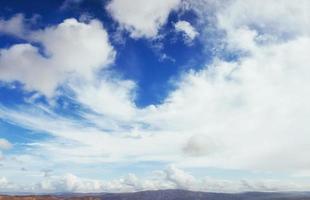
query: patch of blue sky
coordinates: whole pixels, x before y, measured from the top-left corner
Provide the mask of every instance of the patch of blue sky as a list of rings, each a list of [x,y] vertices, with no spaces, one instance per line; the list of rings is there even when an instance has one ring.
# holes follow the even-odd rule
[[[1,33],[0,34],[0,48],[3,49],[7,49],[13,45],[18,44],[22,44],[26,42],[24,39],[19,38],[9,35],[11,36]]]
[[[33,91],[29,92],[23,89],[23,85],[17,81],[13,84],[7,84],[2,82],[0,85],[0,105],[6,108],[11,109],[20,109],[27,110],[30,112],[36,111],[36,114],[42,114],[50,116],[51,112],[56,113],[61,116],[70,118],[74,120],[82,120],[83,118],[81,115],[82,112],[88,112],[86,108],[84,108],[79,104],[66,96],[62,95],[53,100],[57,103],[52,106],[47,98],[41,95],[36,96],[36,92]],[[45,107],[49,109],[47,110],[41,109]]]
[[[112,68],[122,75],[126,79],[134,80],[138,86],[137,97],[135,103],[140,107],[144,107],[151,104],[160,104],[175,87],[171,80],[176,79],[184,72],[190,69],[198,70],[202,68],[204,64],[211,60],[211,54],[206,54],[203,50],[203,45],[196,39],[191,46],[184,43],[184,39],[182,35],[175,32],[173,25],[174,21],[176,21],[176,15],[171,14],[169,21],[162,29],[161,31],[165,33],[165,39],[157,39],[151,40],[142,39],[138,40],[127,37],[125,45],[121,46],[117,49],[117,54],[115,63]]]
[[[74,174],[81,177],[87,177],[92,179],[111,180],[115,179],[117,177],[119,178],[128,176],[128,174],[134,174],[140,177],[148,177],[153,175],[153,172],[165,169],[169,164],[165,162],[157,162],[151,161],[149,162],[127,162],[107,163],[85,164],[79,164],[79,167],[72,169],[72,165],[68,164],[69,165],[62,165],[61,168],[58,167],[54,169],[54,174],[58,173],[61,174],[69,171]],[[93,169],[91,170],[96,173],[90,173],[89,169]]]
[[[0,82],[0,105],[8,107],[12,107],[20,105],[25,103],[25,98],[24,96],[28,94],[29,96],[29,92],[25,92],[22,88],[23,88],[23,85],[22,84],[18,82],[14,82],[13,84],[8,84],[4,82]]]
[[[172,12],[169,17],[168,23],[160,29],[160,34],[165,34],[165,39],[157,39],[151,40],[142,39],[138,40],[130,38],[128,33],[123,34],[125,44],[119,44],[118,41],[113,40],[113,35],[117,33],[117,28],[116,24],[107,13],[102,11],[106,2],[94,1],[81,2],[75,6],[65,9],[59,9],[63,2],[61,1],[53,1],[46,4],[38,4],[32,7],[24,3],[8,2],[4,1],[2,9],[2,17],[7,18],[12,16],[17,13],[22,13],[29,18],[33,17],[34,13],[38,15],[36,23],[30,23],[33,29],[43,28],[47,26],[59,23],[69,17],[79,18],[83,15],[99,19],[107,30],[109,32],[110,40],[117,52],[115,63],[111,68],[119,73],[123,78],[132,80],[136,82],[138,86],[137,91],[137,98],[134,100],[138,107],[144,107],[153,104],[160,104],[166,98],[170,91],[175,89],[174,85],[170,84],[172,79],[178,78],[181,73],[190,69],[200,69],[212,59],[212,54],[204,52],[203,46],[198,40],[194,40],[192,44],[188,45],[184,43],[183,35],[175,33],[174,24],[180,19],[195,23],[196,17],[192,11],[184,12],[180,14]],[[8,47],[13,44],[26,42],[18,38],[6,36],[0,36],[4,38],[0,44],[1,47]],[[43,46],[39,44],[34,44],[43,56],[47,56]],[[61,104],[65,102],[70,104],[70,101],[63,101],[64,97],[59,97],[59,103]],[[57,111],[62,112],[59,108]]]
[[[2,119],[0,119],[0,137],[5,139],[9,141],[13,144],[14,148],[10,149],[9,152],[12,153],[17,153],[17,154],[24,150],[26,147],[27,149],[27,144],[32,143],[39,141],[43,141],[48,140],[53,138],[54,137],[50,135],[42,132],[38,132],[25,128],[22,127],[18,125],[14,124]]]

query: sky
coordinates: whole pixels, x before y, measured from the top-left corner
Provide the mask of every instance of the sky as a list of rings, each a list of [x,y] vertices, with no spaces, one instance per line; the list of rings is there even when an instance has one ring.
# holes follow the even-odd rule
[[[182,189],[211,192],[284,191],[310,191],[310,127],[309,123],[310,115],[310,56],[310,0],[151,0],[27,0],[0,0],[0,193],[104,192],[128,192],[163,189]]]

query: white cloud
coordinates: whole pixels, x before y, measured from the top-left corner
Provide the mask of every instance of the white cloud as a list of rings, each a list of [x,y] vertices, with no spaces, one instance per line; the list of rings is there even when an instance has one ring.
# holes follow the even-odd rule
[[[26,26],[24,22],[24,17],[22,14],[18,14],[7,20],[3,19],[0,19],[0,33],[8,34],[12,35],[19,36],[19,37],[26,33]]]
[[[265,0],[258,2],[254,0],[244,1],[238,0],[236,1],[230,1],[218,14],[219,26],[226,28],[224,29],[239,28],[247,26],[252,29],[261,30],[265,34],[275,34],[279,36],[290,36],[290,37],[298,35],[309,34],[310,28],[309,20],[310,15],[307,11],[310,7],[309,1],[305,0],[301,0],[297,3],[289,0],[285,0],[280,3],[277,1],[271,1]]]
[[[137,161],[162,161],[175,162],[178,166],[199,167],[213,167],[250,170],[275,171],[281,171],[294,173],[307,170],[309,160],[306,152],[310,150],[306,142],[310,139],[308,133],[309,129],[306,119],[310,112],[307,105],[309,98],[307,87],[301,87],[309,84],[307,64],[310,60],[306,53],[310,47],[309,38],[300,38],[288,42],[259,47],[255,48],[250,57],[243,58],[237,62],[230,62],[218,61],[199,72],[193,72],[184,75],[183,79],[179,82],[179,88],[171,94],[163,104],[142,109],[133,108],[133,115],[119,118],[101,116],[95,119],[95,123],[111,130],[107,132],[96,128],[86,127],[83,124],[59,117],[47,118],[42,115],[18,111],[4,110],[1,115],[5,118],[31,129],[47,132],[58,137],[59,140],[38,143],[35,149],[47,155],[55,162],[93,163],[104,162],[120,163],[132,160],[132,156]],[[188,139],[194,135],[201,135],[204,139]],[[141,123],[148,125],[150,129],[137,125]],[[101,113],[105,111],[96,107],[91,107]],[[67,146],[59,141],[70,141]],[[112,119],[112,124],[103,125]],[[184,160],[184,149],[186,156]]]
[[[256,4],[251,1],[247,2],[241,1],[235,1],[218,11],[219,27],[227,33],[225,41],[232,50],[244,50],[249,52],[237,61],[228,62],[215,60],[213,64],[198,72],[193,72],[184,75],[183,79],[178,83],[179,89],[171,93],[164,104],[157,106],[155,115],[147,115],[149,119],[159,127],[166,130],[187,132],[193,134],[201,134],[212,139],[216,145],[209,149],[210,153],[202,158],[189,159],[179,162],[183,165],[190,166],[208,166],[254,170],[279,171],[279,170],[294,171],[306,170],[310,161],[303,152],[310,151],[304,141],[310,139],[308,134],[309,128],[305,119],[310,113],[306,102],[310,100],[309,89],[304,86],[310,84],[305,74],[309,74],[308,65],[310,61],[306,53],[310,50],[310,39],[304,27],[308,27],[304,17],[310,2],[305,1],[300,5],[292,5],[288,2],[281,4],[281,12],[287,13],[287,17],[292,17],[300,27],[289,32],[294,34],[294,37],[282,37],[285,21],[277,10],[273,18],[268,18],[268,13],[260,12],[259,18],[254,10],[267,10],[274,6],[275,2],[262,4],[259,6],[268,8],[254,9]],[[271,31],[270,27],[258,29],[255,25],[261,23],[272,24],[271,20],[278,21],[278,27]],[[277,40],[261,42],[260,38],[267,34],[277,38]],[[231,15],[231,13],[245,15],[242,19]],[[190,141],[186,146],[204,146],[202,145],[192,145]],[[290,12],[297,13],[293,16]],[[244,12],[239,10],[244,8]]]
[[[198,133],[212,138],[216,145],[209,149],[209,154],[202,158],[197,158],[180,161],[184,164],[202,166],[226,167],[255,170],[301,170],[306,169],[310,161],[304,153],[310,150],[305,141],[310,139],[308,134],[309,128],[306,119],[310,112],[307,103],[310,97],[308,88],[303,86],[310,84],[305,74],[309,74],[308,64],[310,60],[306,53],[310,50],[310,38],[300,38],[285,43],[265,46],[252,51],[252,55],[244,58],[237,62],[216,62],[211,66],[199,72],[193,72],[185,76],[179,84],[179,89],[171,93],[164,104],[157,106],[155,113],[147,116],[152,123],[163,129],[178,132]]]
[[[164,170],[154,171],[153,174],[144,178],[140,178],[133,174],[129,174],[124,178],[108,180],[90,179],[82,178],[70,173],[68,173],[62,176],[56,176],[46,177],[39,181],[26,185],[15,182],[10,182],[5,178],[0,178],[0,191],[13,192],[35,192],[39,191],[44,193],[59,192],[133,192],[145,190],[174,189],[183,189],[210,192],[229,192],[252,191],[304,191],[309,186],[309,182],[305,181],[294,181],[284,183],[276,180],[261,180],[259,179],[250,181],[246,180],[235,180],[215,179],[208,177],[195,178],[185,171],[172,166],[170,166]]]
[[[182,170],[175,167],[176,166],[170,165],[163,173],[165,174],[166,180],[172,182],[175,186],[176,188],[183,189],[190,189],[194,187],[195,187],[195,182],[196,182],[195,178],[191,175],[187,173]]]
[[[7,150],[11,148],[12,148],[12,144],[7,140],[2,138],[0,138],[0,151],[2,149],[3,150]]]
[[[109,76],[102,77],[98,80],[86,81],[77,80],[77,81],[70,84],[70,88],[73,90],[76,95],[76,101],[100,115],[104,115],[106,118],[122,120],[131,120],[134,116],[136,111],[136,107],[133,102],[135,97],[135,90],[136,86],[133,81],[126,80],[122,80],[118,78],[112,78],[111,79],[112,75],[107,75]],[[99,123],[102,125],[102,122]]]
[[[178,7],[181,1],[182,0],[151,0],[147,1],[141,0],[113,0],[107,5],[107,9],[115,20],[125,29],[130,32],[131,37],[136,38],[144,37],[147,38],[152,38],[157,36],[159,30],[166,22],[170,12]]]
[[[302,36],[309,36],[310,32],[310,24],[309,20],[310,15],[308,11],[310,8],[310,3],[306,0],[302,0],[297,3],[287,0],[281,2],[264,0],[259,2],[253,0],[247,1],[237,0],[239,1],[231,1],[225,6],[218,10],[217,17],[218,27],[226,31],[228,46],[236,48],[246,48],[255,47],[254,41],[260,44],[271,43],[290,40]]]
[[[189,22],[185,21],[181,20],[183,21],[178,21],[175,25],[175,27],[176,31],[181,32],[183,32],[186,40],[190,41],[189,42],[195,39],[199,33],[196,30]]]
[[[42,30],[29,32],[28,39],[33,42],[37,42],[43,45],[45,56],[40,52],[39,48],[30,44],[20,44],[14,45],[7,49],[1,49],[0,54],[0,80],[8,82],[18,81],[22,82],[27,90],[35,90],[49,97],[53,96],[58,86],[74,76],[88,79],[92,78],[94,72],[99,69],[107,66],[114,58],[114,53],[113,49],[109,43],[107,34],[101,23],[97,20],[93,20],[88,23],[81,23],[74,19],[68,19],[57,26],[48,27]]]

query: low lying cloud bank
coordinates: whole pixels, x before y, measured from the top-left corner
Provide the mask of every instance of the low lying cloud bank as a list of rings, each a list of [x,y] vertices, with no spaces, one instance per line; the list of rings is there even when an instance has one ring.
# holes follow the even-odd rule
[[[132,192],[148,190],[175,189],[181,189],[197,191],[214,192],[232,192],[255,191],[303,191],[309,188],[309,184],[301,182],[297,183],[292,182],[290,183],[284,183],[280,181],[273,180],[255,181],[249,181],[245,180],[237,181],[214,179],[206,177],[197,179],[184,171],[173,166],[170,166],[162,171],[154,171],[152,176],[142,179],[133,174],[130,174],[124,178],[108,181],[95,180],[81,178],[69,173],[60,177],[56,176],[46,177],[40,182],[25,186],[13,183],[4,178],[0,178],[0,191],[13,192],[35,192],[39,191],[43,193],[66,192],[92,192],[96,193],[103,192]]]

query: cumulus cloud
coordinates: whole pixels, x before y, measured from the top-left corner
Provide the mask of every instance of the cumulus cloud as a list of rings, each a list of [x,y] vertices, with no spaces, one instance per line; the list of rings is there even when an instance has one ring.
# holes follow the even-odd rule
[[[165,175],[166,180],[173,183],[174,184],[176,188],[183,189],[189,189],[195,185],[195,178],[191,175],[187,173],[182,170],[175,167],[176,166],[171,165],[163,172]]]
[[[179,162],[188,166],[202,166],[227,167],[242,169],[277,170],[306,170],[309,161],[303,153],[309,151],[304,141],[309,139],[307,122],[304,117],[310,114],[306,103],[309,96],[309,90],[303,86],[309,84],[305,74],[309,74],[308,67],[309,59],[305,52],[309,52],[309,37],[302,28],[299,32],[294,32],[295,38],[281,38],[281,29],[271,33],[279,39],[275,42],[266,42],[262,44],[258,37],[266,32],[270,34],[268,29],[255,29],[254,23],[264,22],[268,24],[271,22],[263,20],[268,16],[259,18],[252,22],[246,22],[235,27],[234,23],[241,23],[238,18],[231,22],[232,17],[226,14],[243,7],[239,5],[242,1],[226,5],[216,13],[221,29],[227,32],[227,37],[223,38],[230,48],[244,51],[248,53],[240,56],[238,60],[229,62],[215,59],[213,64],[197,72],[193,71],[184,75],[178,85],[178,89],[170,94],[164,103],[150,110],[151,114],[146,116],[146,120],[166,130],[184,132],[188,130],[189,133],[202,132],[206,137],[210,137],[217,141],[218,148],[211,148],[211,153],[207,157],[189,159]],[[194,140],[188,142],[184,148],[196,153],[203,149],[203,145]],[[304,13],[307,6],[297,5],[299,12]],[[304,20],[301,13],[299,23],[308,24]],[[255,14],[247,7],[249,18]],[[228,21],[229,26],[224,26],[221,21]],[[243,3],[254,8],[255,4],[247,3]],[[290,8],[289,3],[283,8]],[[283,10],[289,14],[290,10]],[[280,16],[278,20],[282,23]],[[239,11],[235,13],[244,13]],[[267,2],[264,6],[268,6]]]
[[[307,123],[304,118],[309,114],[307,103],[309,96],[309,90],[301,85],[308,85],[308,78],[304,75],[309,73],[307,65],[310,61],[306,53],[310,47],[308,38],[300,38],[280,45],[265,46],[256,51],[252,51],[252,56],[244,58],[237,62],[218,62],[199,72],[193,72],[185,77],[181,82],[178,89],[171,94],[163,105],[159,105],[154,115],[148,116],[152,122],[163,128],[177,131],[202,132],[208,137],[212,137],[217,141],[222,152],[218,155],[196,160],[196,162],[188,161],[188,165],[203,165],[219,167],[229,166],[234,168],[263,169],[275,170],[280,169],[301,170],[307,168],[306,156],[301,153],[309,150],[304,141],[309,139]]]
[[[175,24],[175,28],[177,32],[182,32],[184,35],[186,40],[190,42],[191,41],[195,39],[199,33],[196,30],[189,22],[185,21],[181,20],[183,21],[179,21]]]
[[[121,27],[129,31],[132,38],[141,38],[139,37],[152,38],[157,36],[159,30],[166,22],[170,12],[178,7],[181,1],[182,0],[152,0],[148,1],[138,0],[113,0],[108,4],[106,8],[113,18],[119,23]]]
[[[24,16],[21,14],[17,14],[11,18],[7,20],[3,19],[0,19],[0,33],[13,35],[21,37],[24,35],[27,29],[24,20]]]
[[[126,115],[127,124],[122,121],[115,121],[103,128],[110,129],[110,133],[94,128],[77,126],[61,118],[41,118],[43,116],[3,110],[2,116],[29,128],[47,132],[58,137],[68,140],[78,141],[78,145],[63,147],[60,142],[52,141],[39,145],[40,151],[45,152],[53,159],[73,160],[75,162],[122,162],[133,156],[139,161],[169,161],[185,166],[197,167],[206,166],[238,169],[275,171],[284,170],[288,172],[294,172],[307,169],[309,160],[306,154],[309,150],[308,137],[307,115],[310,113],[307,105],[309,90],[301,85],[308,85],[308,69],[307,65],[310,61],[306,53],[310,48],[309,37],[300,37],[286,42],[260,46],[252,38],[255,48],[251,49],[251,54],[235,62],[216,61],[210,66],[198,72],[192,72],[185,74],[178,84],[178,89],[171,93],[163,104],[142,109],[131,108],[129,99],[129,111],[133,109],[133,115]],[[210,146],[208,139],[198,140],[194,138],[189,140],[189,134],[202,133],[204,138],[210,138],[217,143],[216,148]],[[102,125],[112,119],[100,117],[91,119]],[[99,108],[95,101],[89,105],[95,110],[104,113],[104,105]],[[137,131],[141,137],[137,139],[126,137]],[[183,159],[184,152],[188,155],[196,155]],[[126,99],[131,97],[121,92],[122,96]],[[134,129],[132,125],[145,124]],[[57,119],[57,124],[52,122]]]
[[[42,44],[43,50],[29,43],[17,44],[5,49],[0,49],[0,80],[8,82],[19,81],[24,84],[26,90],[35,90],[49,97],[53,96],[58,86],[66,81],[74,75],[83,78],[90,79],[95,71],[106,66],[113,60],[114,54],[113,49],[109,43],[107,34],[101,23],[97,20],[93,20],[88,23],[83,23],[73,19],[68,19],[56,26],[48,27],[42,30],[34,31],[29,33],[28,40]]]
[[[309,187],[309,182],[305,182],[301,181],[297,182],[291,182],[283,184],[282,182],[274,180],[241,180],[239,181],[235,180],[215,179],[208,177],[195,178],[187,172],[173,166],[169,166],[167,169],[156,171],[151,175],[145,178],[140,178],[133,174],[129,174],[125,177],[119,179],[105,180],[82,178],[70,173],[60,176],[45,177],[43,180],[31,184],[25,185],[14,182],[10,182],[5,178],[0,178],[0,191],[21,192],[31,192],[40,191],[44,193],[59,192],[133,192],[147,190],[174,189],[183,189],[210,192],[228,192],[253,191],[302,191]]]

